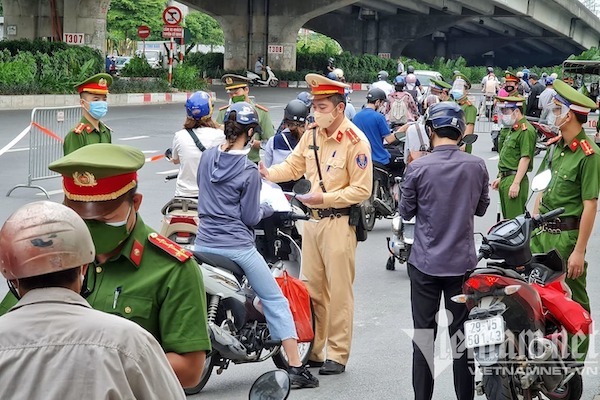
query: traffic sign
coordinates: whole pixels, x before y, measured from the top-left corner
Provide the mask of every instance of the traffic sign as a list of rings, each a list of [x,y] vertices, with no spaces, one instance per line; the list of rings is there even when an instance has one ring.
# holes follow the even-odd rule
[[[174,6],[169,6],[164,10],[163,15],[163,21],[164,21],[166,25],[179,25],[182,20],[182,13],[180,9]]]
[[[85,37],[84,33],[63,33],[63,42],[69,44],[77,45],[81,45],[85,44]]]
[[[183,27],[179,26],[178,26],[167,25],[163,26],[162,36],[165,38],[179,38],[183,37]]]
[[[145,39],[149,37],[150,33],[150,28],[147,26],[143,25],[138,27],[137,32],[138,36],[142,39]]]

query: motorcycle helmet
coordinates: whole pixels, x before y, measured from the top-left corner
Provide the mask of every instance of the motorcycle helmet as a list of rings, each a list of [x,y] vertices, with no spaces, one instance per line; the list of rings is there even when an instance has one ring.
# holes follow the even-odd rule
[[[235,112],[236,122],[243,125],[259,124],[259,119],[258,115],[256,111],[252,105],[246,102],[237,102],[239,103],[234,103],[229,106],[225,113],[223,122],[227,121],[231,112]]]
[[[399,75],[394,78],[394,84],[403,83],[405,83],[405,80],[403,76]]]
[[[409,65],[407,69],[407,74],[412,74],[416,71],[415,70],[414,66],[410,65]]]
[[[465,131],[466,125],[464,113],[460,106],[454,102],[441,102],[433,105],[428,108],[425,118],[425,124],[430,127],[434,131],[440,128],[447,127],[454,129],[459,132],[460,136]]]
[[[377,76],[378,80],[383,81],[387,81],[389,75],[387,71],[381,70],[383,71],[379,71]]]
[[[371,88],[368,92],[366,97],[368,102],[370,103],[374,103],[378,100],[386,101],[387,97],[385,93],[382,89],[376,88]]]
[[[417,80],[415,75],[412,73],[410,73],[406,76],[405,81],[406,83],[415,84]]]
[[[334,58],[333,57],[329,57],[328,60],[329,63],[333,64],[334,62]]]
[[[526,68],[522,70],[523,74],[523,78],[526,82],[529,78],[529,73],[530,73],[529,69]]]
[[[301,92],[297,95],[297,99],[303,102],[306,106],[307,107],[311,107],[312,103],[311,99],[311,95],[308,92],[304,91],[302,92]]]
[[[190,118],[197,120],[199,120],[205,117],[211,117],[213,109],[212,100],[209,94],[203,91],[197,91],[190,96],[186,102],[185,106],[187,115]]]
[[[48,201],[39,201],[23,205],[7,219],[0,231],[0,271],[7,280],[19,279],[48,274],[78,267],[93,262],[95,257],[95,249],[89,230],[81,217],[73,210],[61,204]]]
[[[491,66],[487,68],[488,75],[490,73],[492,73],[494,72],[493,66],[492,68]]]
[[[290,121],[294,121],[304,123],[309,113],[309,110],[305,103],[298,99],[294,99],[289,102],[286,106],[284,110],[284,119]]]
[[[338,68],[337,68],[333,70],[333,73],[336,77],[338,81],[342,81],[344,78],[344,73],[342,69]]]

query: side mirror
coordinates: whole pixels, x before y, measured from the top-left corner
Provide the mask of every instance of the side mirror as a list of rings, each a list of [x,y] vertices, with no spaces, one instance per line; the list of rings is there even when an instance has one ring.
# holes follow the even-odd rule
[[[464,144],[470,145],[477,141],[478,137],[478,135],[476,134],[471,134],[469,135],[463,136],[463,138],[461,140],[461,145]]]
[[[543,171],[537,175],[532,179],[531,186],[531,190],[534,192],[539,192],[545,190],[549,184],[552,178],[551,170],[548,169]]]
[[[249,396],[249,400],[284,400],[288,398],[291,387],[289,376],[286,371],[281,370],[270,371],[263,374],[255,381],[250,390]]]
[[[165,151],[164,155],[167,160],[170,161],[172,157],[172,150],[173,149],[169,148]]]
[[[295,194],[298,195],[302,195],[306,194],[310,192],[312,186],[310,181],[306,179],[300,179],[299,181],[295,183],[292,189]]]

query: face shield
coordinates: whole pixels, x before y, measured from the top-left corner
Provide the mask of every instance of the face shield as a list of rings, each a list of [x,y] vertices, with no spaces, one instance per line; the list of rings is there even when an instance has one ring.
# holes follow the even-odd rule
[[[454,100],[458,100],[464,97],[466,84],[463,78],[459,77],[457,77],[454,81],[452,87],[450,91],[450,94]]]

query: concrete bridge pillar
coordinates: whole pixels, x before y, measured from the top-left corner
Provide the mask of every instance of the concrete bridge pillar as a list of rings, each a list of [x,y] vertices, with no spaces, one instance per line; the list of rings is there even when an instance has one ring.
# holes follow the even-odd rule
[[[298,32],[305,23],[316,16],[324,14],[344,6],[354,3],[354,0],[304,0],[300,2],[291,2],[267,0],[230,0],[226,1],[204,0],[190,0],[183,2],[188,6],[202,11],[212,16],[220,23],[224,33],[225,43],[224,69],[231,70],[253,69],[258,56],[264,56],[267,64],[275,70],[296,70],[296,44]]]
[[[56,0],[56,13],[59,30],[58,34],[67,33],[83,33],[85,37],[85,44],[105,52],[106,22],[106,15],[111,0]],[[49,1],[29,0],[3,0],[3,5],[7,40],[22,39],[53,38],[52,12]]]

